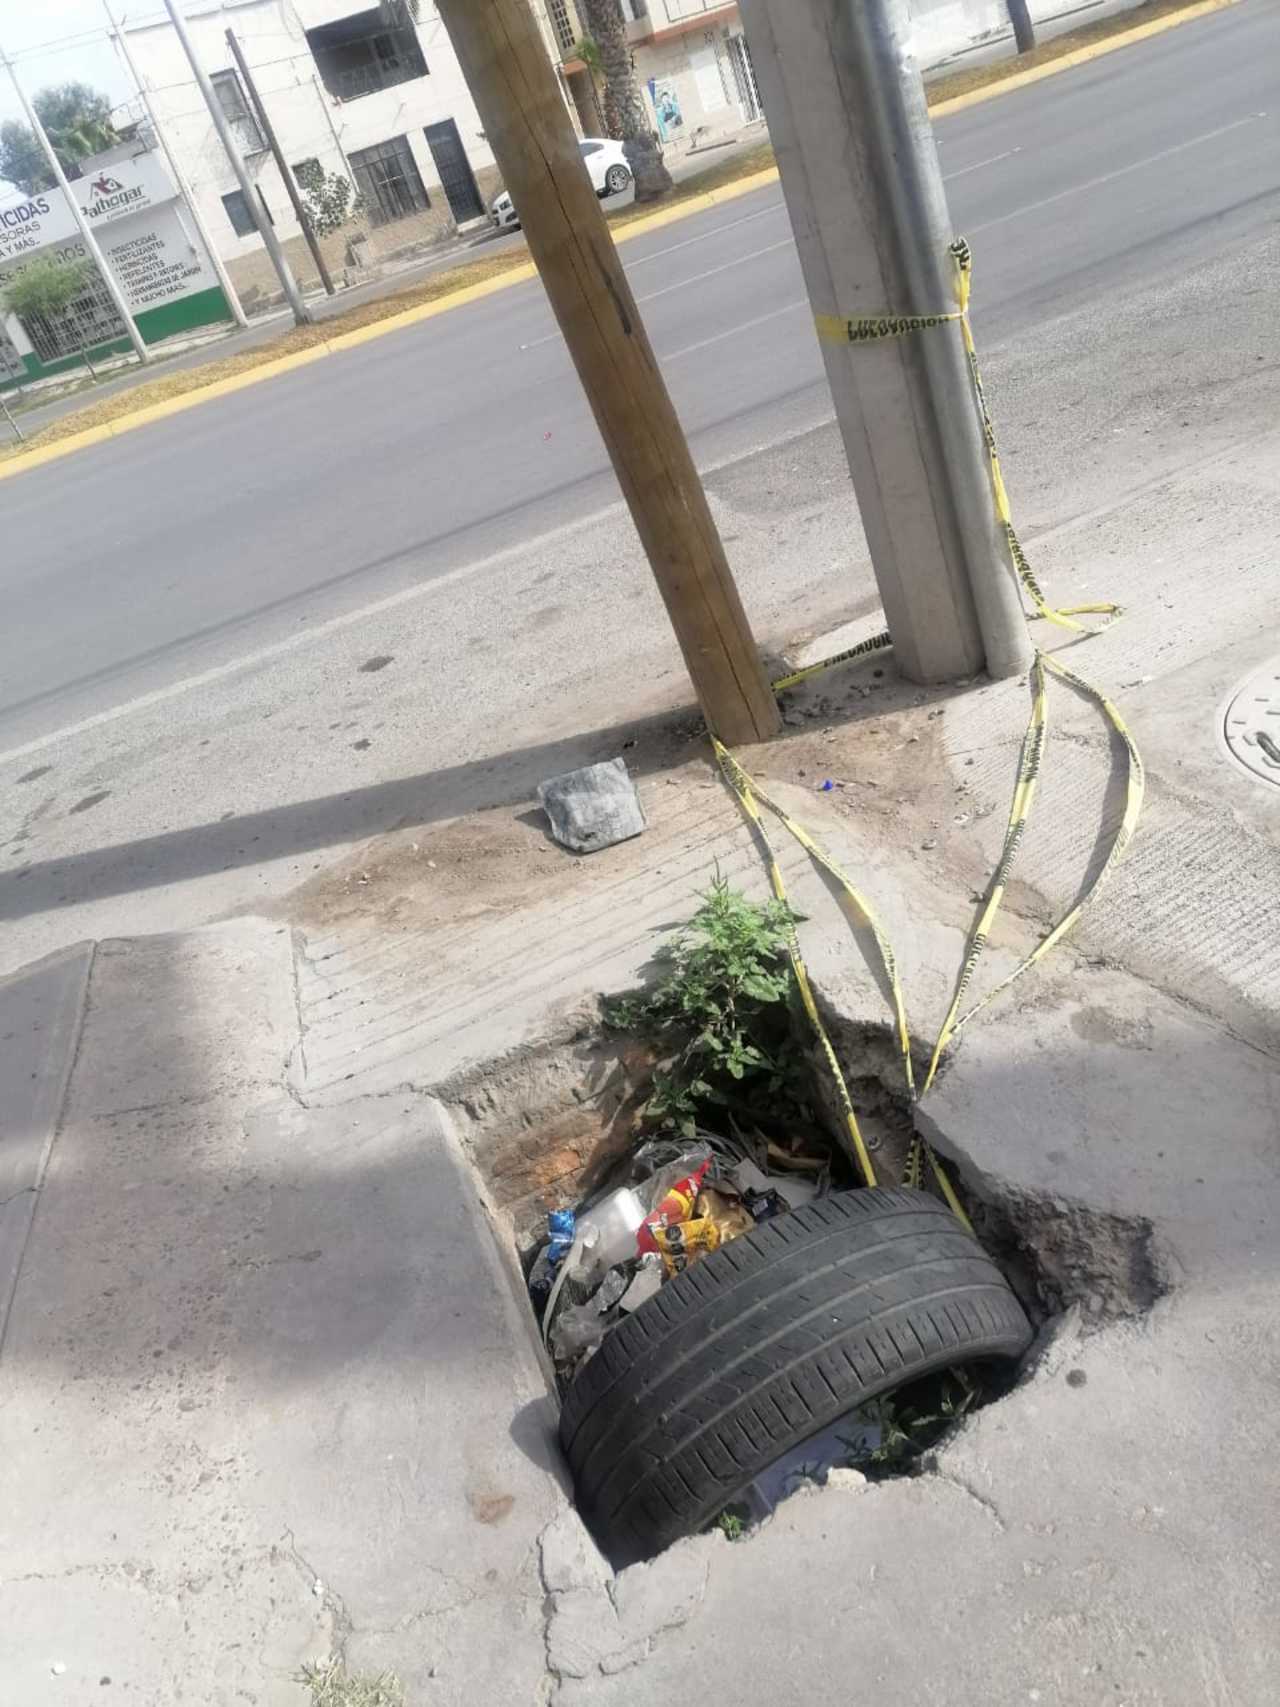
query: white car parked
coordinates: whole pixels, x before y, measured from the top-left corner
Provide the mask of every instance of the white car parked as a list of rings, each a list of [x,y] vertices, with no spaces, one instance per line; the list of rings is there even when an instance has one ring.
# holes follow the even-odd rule
[[[599,197],[621,194],[631,185],[632,176],[621,142],[608,139],[588,138],[580,141],[579,147],[595,191]],[[499,229],[514,229],[521,224],[510,194],[504,190],[490,205],[490,218]]]

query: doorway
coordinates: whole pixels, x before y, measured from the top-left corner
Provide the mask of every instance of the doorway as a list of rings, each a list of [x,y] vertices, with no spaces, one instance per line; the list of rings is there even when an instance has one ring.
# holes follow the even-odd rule
[[[731,35],[728,39],[729,55],[744,121],[749,123],[759,119],[764,112],[746,38],[742,35]]]
[[[455,122],[450,119],[425,127],[425,136],[454,220],[459,225],[483,216],[484,210],[477,186]]]

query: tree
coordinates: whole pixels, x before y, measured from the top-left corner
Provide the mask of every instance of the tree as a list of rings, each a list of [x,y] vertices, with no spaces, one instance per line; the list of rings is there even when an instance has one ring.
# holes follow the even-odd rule
[[[25,264],[0,290],[0,309],[23,320],[39,317],[49,320],[54,319],[71,305],[96,275],[96,267],[88,257],[61,263],[49,255],[39,256]],[[98,377],[88,357],[86,344],[81,346],[80,355],[92,379]]]
[[[51,256],[40,256],[26,263],[0,290],[0,302],[7,312],[22,319],[32,316],[52,317],[64,311],[79,296],[94,274],[94,264],[86,258],[65,262],[58,261]]]
[[[7,120],[0,124],[0,177],[14,184],[29,197],[54,184],[55,180],[39,142],[33,131],[19,121]]]
[[[605,134],[616,138],[621,135],[621,117],[606,85],[602,92],[601,86],[604,77],[603,66],[598,46],[590,36],[583,36],[574,45],[571,53],[585,64],[591,79],[593,100],[596,112],[601,116]]]
[[[665,166],[656,134],[650,126],[634,70],[620,0],[578,0],[581,16],[596,47],[604,70],[606,114],[616,117],[616,134],[621,141],[634,178],[636,202],[651,201],[673,189],[671,177]]]
[[[32,103],[66,176],[77,177],[82,159],[121,140],[110,119],[111,106],[108,97],[85,84],[75,81],[42,89],[35,95]],[[0,177],[10,180],[29,196],[54,186],[55,180],[37,137],[27,125],[8,120],[0,128]]]
[[[364,210],[363,198],[355,192],[351,182],[342,172],[327,173],[319,160],[310,160],[295,166],[295,175],[302,197],[305,211],[317,237],[331,235]]]
[[[1029,13],[1028,0],[1005,0],[1014,32],[1016,45],[1019,53],[1031,51],[1037,45],[1033,23]]]

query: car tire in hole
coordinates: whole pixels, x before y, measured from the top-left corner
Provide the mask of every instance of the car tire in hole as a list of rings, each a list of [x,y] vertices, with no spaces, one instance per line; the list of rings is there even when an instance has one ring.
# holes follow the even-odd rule
[[[686,1269],[611,1331],[565,1394],[559,1434],[572,1472],[580,1512],[616,1566],[652,1556],[678,1538],[699,1532],[759,1475],[796,1446],[871,1400],[943,1369],[1021,1358],[1032,1340],[1032,1327],[997,1266],[949,1209],[923,1192],[902,1188],[846,1191],[768,1221]]]

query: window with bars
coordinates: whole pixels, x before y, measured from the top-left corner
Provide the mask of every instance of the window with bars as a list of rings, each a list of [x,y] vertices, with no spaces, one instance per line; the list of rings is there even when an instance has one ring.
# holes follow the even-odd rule
[[[406,136],[400,136],[369,148],[353,152],[349,156],[350,164],[372,225],[382,225],[427,209],[430,203]]]
[[[48,315],[36,313],[24,316],[21,321],[41,362],[51,362],[108,343],[126,333],[106,284],[95,266],[79,293],[63,310]]]
[[[567,0],[548,0],[548,15],[559,47],[562,53],[568,54],[572,51],[578,38],[569,10]]]
[[[330,94],[346,102],[429,75],[416,29],[406,22],[402,27],[390,27],[379,9],[375,8],[347,16],[306,30],[306,36],[324,85]]]
[[[242,191],[238,189],[222,194],[221,199],[233,229],[240,236],[248,236],[256,234],[257,226]],[[262,192],[260,187],[255,186],[260,204],[269,222],[274,225],[274,218]]]
[[[237,70],[233,68],[212,73],[211,80],[215,93],[232,132],[242,151],[251,155],[265,151],[266,145],[256,117],[250,108]]]

